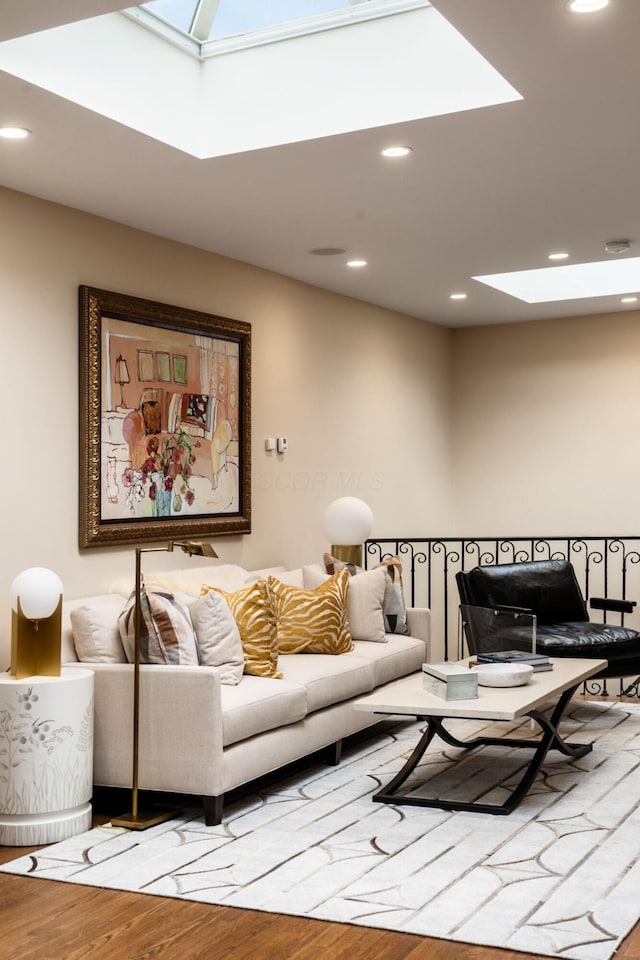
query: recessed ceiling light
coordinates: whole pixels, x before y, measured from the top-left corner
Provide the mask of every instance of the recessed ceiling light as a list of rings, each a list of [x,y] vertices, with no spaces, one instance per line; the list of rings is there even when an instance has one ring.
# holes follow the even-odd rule
[[[621,302],[624,303],[633,303],[638,302],[638,297],[636,296],[629,296],[621,298]]]
[[[462,292],[458,293],[454,293],[450,295],[450,299],[453,300],[463,300],[467,298],[467,294]]]
[[[7,139],[25,139],[31,135],[31,131],[22,127],[4,126],[0,128],[0,137]]]
[[[590,13],[595,12],[604,8],[609,5],[609,0],[568,0],[566,5],[569,11],[575,13]]]
[[[569,258],[569,253],[564,251],[558,251],[549,254],[548,257],[549,260],[563,260]]]
[[[363,259],[355,259],[347,261],[347,266],[351,268],[359,268],[363,267],[367,265],[368,261]]]
[[[640,273],[640,258],[636,257],[568,265],[555,266],[495,275],[477,276],[472,278],[528,303],[538,303],[609,296],[636,295],[632,292],[637,290]]]
[[[334,247],[322,247],[318,248],[310,249],[309,253],[316,256],[334,256],[343,254],[346,252],[344,248]]]
[[[413,152],[413,148],[406,146],[401,146],[392,146],[381,150],[381,155],[390,158],[399,158],[408,156],[409,154]]]

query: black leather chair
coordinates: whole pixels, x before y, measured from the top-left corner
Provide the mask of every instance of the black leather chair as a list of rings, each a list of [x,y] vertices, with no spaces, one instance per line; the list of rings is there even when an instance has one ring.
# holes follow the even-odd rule
[[[497,641],[501,649],[525,649],[522,640],[526,614],[534,614],[536,619],[536,651],[554,657],[578,657],[606,659],[609,666],[598,675],[609,679],[640,675],[640,632],[626,626],[590,621],[587,607],[571,563],[563,560],[550,560],[496,565],[478,566],[468,571],[461,571],[456,576],[461,603],[473,607],[490,608],[506,616],[495,616],[495,623],[501,633]],[[474,630],[474,617],[463,618],[469,653],[487,652],[487,639]],[[636,604],[632,601],[591,598],[591,608],[621,613],[631,613]],[[491,642],[491,649],[496,649],[496,642]]]

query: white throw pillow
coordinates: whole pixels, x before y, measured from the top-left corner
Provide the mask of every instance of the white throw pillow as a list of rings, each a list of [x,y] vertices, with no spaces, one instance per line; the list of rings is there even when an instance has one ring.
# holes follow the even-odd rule
[[[212,589],[202,597],[191,603],[189,608],[196,636],[196,644],[200,664],[219,668],[221,682],[230,685],[237,685],[242,678],[244,667],[243,649],[239,630],[232,612],[224,598]]]
[[[70,617],[74,644],[78,660],[85,662],[126,663],[127,659],[121,640],[118,624],[118,618],[124,607],[123,598],[116,593],[94,598],[88,603],[74,607],[70,612]]]
[[[385,572],[381,568],[368,571],[364,571],[349,578],[349,583],[347,607],[350,630],[354,640],[367,640],[375,642],[387,642],[383,611],[383,603],[385,588]],[[304,589],[314,589],[329,578],[320,565],[303,566],[303,575]]]

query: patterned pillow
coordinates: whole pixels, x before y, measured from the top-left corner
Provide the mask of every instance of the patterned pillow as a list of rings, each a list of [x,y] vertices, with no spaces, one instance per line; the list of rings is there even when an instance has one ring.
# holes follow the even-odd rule
[[[313,590],[304,590],[286,584],[271,576],[268,582],[277,624],[278,650],[282,654],[309,653],[338,654],[349,652],[354,647],[347,619],[347,603],[349,576],[347,571],[343,569]]]
[[[234,617],[239,630],[244,656],[244,673],[257,676],[282,678],[282,673],[277,671],[278,651],[278,640],[275,617],[266,580],[262,579],[241,589],[228,593],[216,587],[203,585],[201,592],[201,597],[211,590],[221,595],[226,601]]]
[[[199,665],[195,637],[189,612],[186,606],[170,593],[147,591],[142,583],[141,592],[141,610],[140,663]],[[118,626],[125,653],[129,662],[133,662],[135,654],[135,590],[131,595],[118,620]]]
[[[381,569],[373,569],[350,576],[347,606],[349,627],[353,640],[365,640],[375,642],[387,642],[385,621],[383,615],[383,604],[386,582],[386,573]],[[305,590],[314,589],[327,580],[328,576],[320,564],[302,568]]]
[[[371,569],[384,568],[386,576],[385,592],[383,602],[383,610],[386,632],[405,635],[409,633],[402,581],[402,564],[398,557],[388,557]],[[341,569],[347,569],[351,576],[363,572],[363,568],[352,564],[346,564],[335,558],[331,554],[325,553],[323,559],[327,573],[332,574]]]

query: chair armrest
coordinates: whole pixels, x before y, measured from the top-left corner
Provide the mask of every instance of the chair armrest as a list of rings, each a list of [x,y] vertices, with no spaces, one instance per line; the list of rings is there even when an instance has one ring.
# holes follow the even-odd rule
[[[592,609],[614,612],[625,613],[632,613],[636,605],[636,601],[621,600],[619,599],[594,597],[589,599],[589,604]]]

